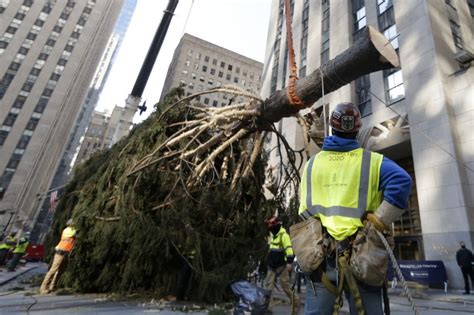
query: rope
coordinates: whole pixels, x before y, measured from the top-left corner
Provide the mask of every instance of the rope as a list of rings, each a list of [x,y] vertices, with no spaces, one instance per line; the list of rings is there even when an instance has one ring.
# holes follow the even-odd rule
[[[287,42],[288,52],[290,73],[289,78],[289,82],[287,90],[287,96],[291,104],[297,107],[303,108],[305,105],[303,101],[297,96],[296,91],[296,81],[298,80],[297,73],[297,69],[293,44],[292,29],[292,15],[290,3],[290,0],[285,0],[285,14],[286,20]]]
[[[386,240],[383,234],[377,230],[376,229],[377,234],[382,242],[389,255],[391,262],[392,260],[392,265],[396,272],[398,278],[399,278],[400,282],[402,285],[405,293],[410,303],[411,307],[414,312],[415,315],[419,315],[419,311],[415,304],[403,275],[399,267],[396,259],[390,246]]]

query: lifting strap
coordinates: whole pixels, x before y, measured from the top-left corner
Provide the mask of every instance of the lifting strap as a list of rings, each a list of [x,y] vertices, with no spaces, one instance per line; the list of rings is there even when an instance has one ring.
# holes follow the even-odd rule
[[[305,106],[304,102],[297,96],[296,91],[296,81],[298,80],[297,73],[297,69],[293,44],[292,31],[292,14],[291,9],[290,0],[285,0],[285,15],[287,36],[287,40],[289,63],[290,73],[289,77],[289,81],[287,91],[287,96],[291,104],[297,107],[304,108]]]
[[[339,279],[337,296],[335,302],[333,311],[333,315],[338,315],[340,308],[342,304],[342,297],[344,290],[349,290],[350,294],[353,296],[358,315],[365,315],[365,313],[359,289],[356,281],[353,275],[348,263],[350,256],[350,250],[345,250],[338,258],[337,262],[339,266]]]

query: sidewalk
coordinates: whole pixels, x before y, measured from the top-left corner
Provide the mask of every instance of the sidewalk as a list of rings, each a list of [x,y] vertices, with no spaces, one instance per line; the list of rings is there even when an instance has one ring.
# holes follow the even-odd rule
[[[8,271],[6,266],[1,267],[0,270],[0,286],[2,286],[13,280],[19,276],[31,270],[36,268],[42,264],[43,263],[37,262],[29,262],[25,264],[26,265],[20,264],[18,265],[15,271],[11,272]]]
[[[416,306],[421,314],[437,314],[441,315],[452,314],[474,314],[474,294],[468,295],[462,295],[463,290],[451,290],[445,293],[443,290],[423,288],[424,289],[410,289],[410,293]],[[396,315],[414,314],[409,301],[405,294],[401,288],[389,289],[389,295],[391,314]],[[287,301],[286,295],[281,291],[276,291],[274,296],[278,299],[286,302],[275,307],[273,311],[273,315],[277,315],[290,314],[291,310],[290,306]],[[302,290],[300,295],[302,303],[301,309],[297,314],[304,314],[305,289],[303,285]],[[340,313],[341,315],[349,314],[349,312],[347,300],[344,299],[344,303]]]

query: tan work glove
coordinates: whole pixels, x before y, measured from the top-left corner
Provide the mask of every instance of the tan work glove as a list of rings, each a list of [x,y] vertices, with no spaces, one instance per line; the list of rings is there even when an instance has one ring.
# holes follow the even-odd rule
[[[397,207],[384,200],[374,213],[367,213],[367,219],[373,224],[375,228],[381,232],[390,229],[391,224],[398,218],[402,215],[405,210]]]

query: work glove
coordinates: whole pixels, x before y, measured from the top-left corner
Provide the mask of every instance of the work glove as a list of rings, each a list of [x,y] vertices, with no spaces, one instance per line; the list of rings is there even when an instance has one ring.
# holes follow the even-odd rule
[[[367,213],[367,220],[371,222],[378,231],[382,232],[388,230],[393,222],[402,215],[405,210],[397,207],[384,200],[374,213]]]

